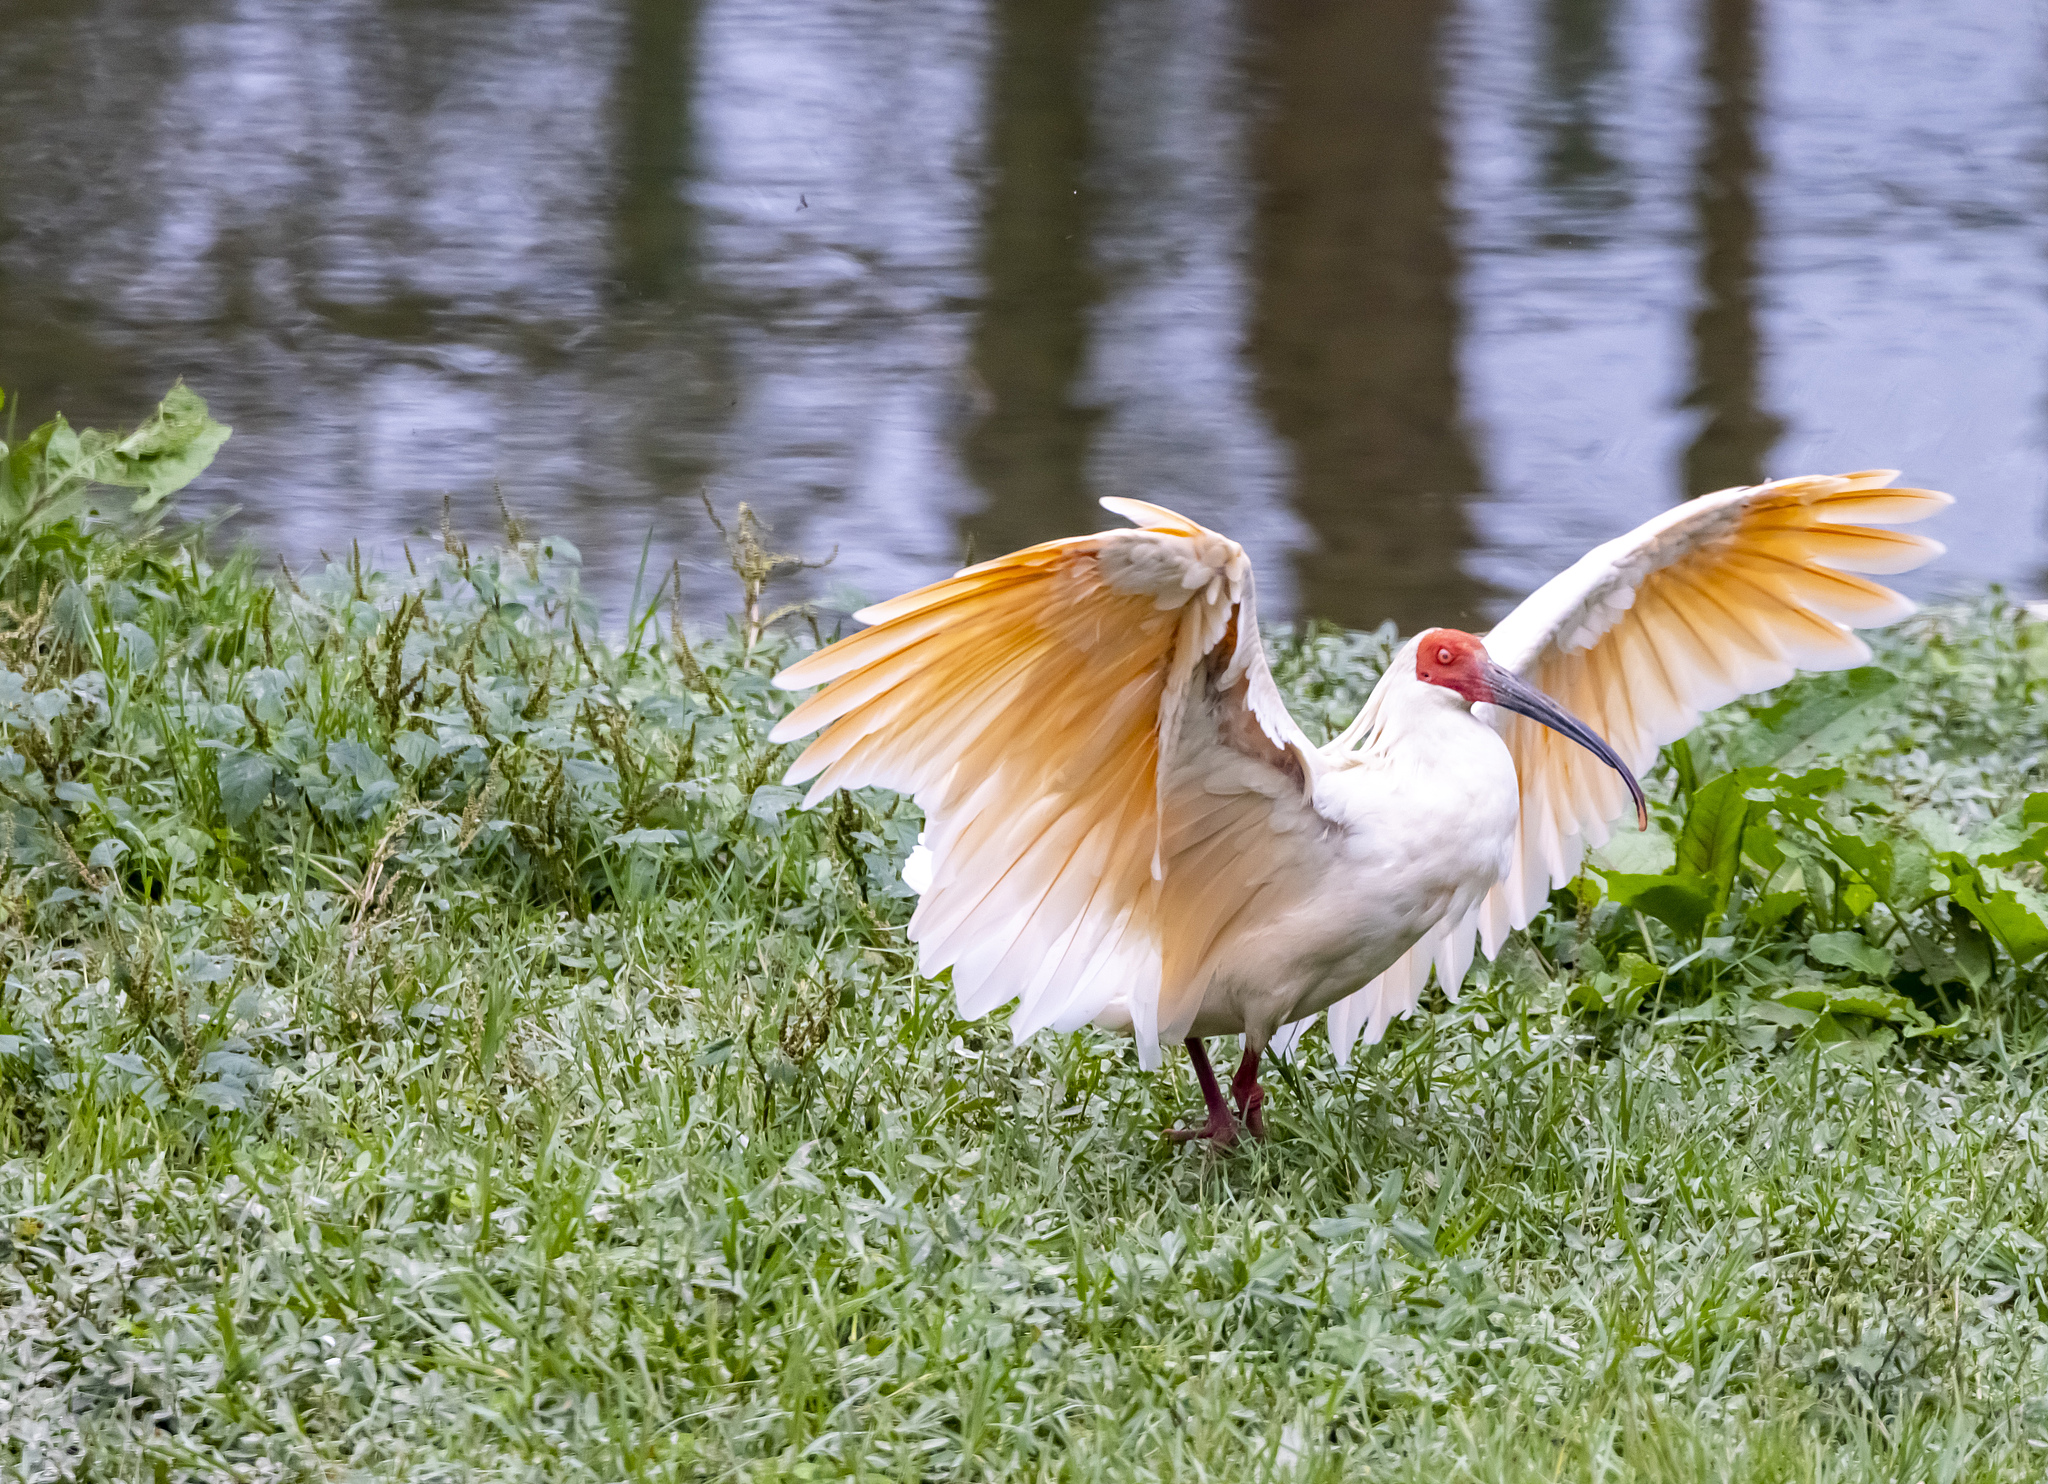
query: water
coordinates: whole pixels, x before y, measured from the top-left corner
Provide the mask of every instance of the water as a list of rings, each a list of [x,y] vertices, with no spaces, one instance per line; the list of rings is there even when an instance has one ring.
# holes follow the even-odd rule
[[[691,612],[708,621],[731,599],[698,495],[756,506],[784,549],[838,561],[792,585],[834,607],[899,590],[1006,547],[1110,523],[1093,500],[1128,493],[1171,504],[1246,541],[1273,615],[1481,625],[1584,549],[1688,494],[1769,475],[1896,464],[1961,501],[1936,527],[1951,556],[1908,584],[1923,595],[1999,581],[2030,597],[2048,589],[2048,10],[2039,1],[1477,0],[397,0],[7,0],[0,12],[0,378],[33,418],[60,407],[78,421],[129,421],[180,374],[238,431],[189,505],[238,508],[232,530],[300,565],[360,538],[390,560],[439,529],[443,498],[469,534],[496,528],[495,490],[533,524],[571,537],[615,610],[640,563],[682,558]]]

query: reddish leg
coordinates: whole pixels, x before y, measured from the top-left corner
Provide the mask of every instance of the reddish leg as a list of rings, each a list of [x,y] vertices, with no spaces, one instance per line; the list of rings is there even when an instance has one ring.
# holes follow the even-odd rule
[[[1262,1108],[1265,1094],[1257,1079],[1261,1052],[1248,1043],[1233,1079],[1232,1090],[1245,1126],[1254,1137],[1263,1139],[1265,1135]]]
[[[1230,1147],[1238,1142],[1238,1122],[1223,1094],[1200,1037],[1190,1036],[1185,1042],[1204,1096],[1208,1117],[1206,1124],[1196,1129],[1169,1129],[1166,1136],[1175,1142],[1208,1139],[1220,1147]]]

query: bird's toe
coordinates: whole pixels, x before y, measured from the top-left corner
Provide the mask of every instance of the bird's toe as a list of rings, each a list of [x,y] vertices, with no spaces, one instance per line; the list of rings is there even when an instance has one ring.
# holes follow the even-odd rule
[[[1213,1115],[1205,1124],[1196,1128],[1172,1128],[1165,1131],[1165,1137],[1177,1144],[1205,1140],[1220,1148],[1230,1148],[1239,1144],[1240,1128],[1236,1119],[1225,1114],[1220,1116]]]

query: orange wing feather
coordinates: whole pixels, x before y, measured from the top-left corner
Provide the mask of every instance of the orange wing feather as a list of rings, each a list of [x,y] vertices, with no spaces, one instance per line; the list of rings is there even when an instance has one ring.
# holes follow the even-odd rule
[[[1798,670],[1834,670],[1866,663],[1870,650],[1851,629],[1892,623],[1914,611],[1910,600],[1856,573],[1889,574],[1914,569],[1944,549],[1927,537],[1876,528],[1916,522],[1953,504],[1943,492],[1890,488],[1896,470],[1786,479],[1701,497],[1668,511],[1593,551],[1531,595],[1485,638],[1492,659],[1518,672],[1606,738],[1633,770],[1646,771],[1662,746],[1688,733],[1707,710],[1785,682]],[[1633,807],[1619,778],[1583,749],[1525,717],[1496,712],[1520,780],[1523,806],[1510,874],[1464,922],[1441,924],[1385,975],[1330,1010],[1332,1042],[1344,1057],[1361,1030],[1376,1041],[1392,1016],[1413,1010],[1432,970],[1453,994],[1471,961],[1475,938],[1489,957],[1578,871],[1586,849],[1606,842],[1613,822]],[[1355,742],[1372,709],[1368,709],[1333,747]]]
[[[1192,1021],[1218,926],[1212,886],[1231,869],[1220,840],[1270,816],[1272,792],[1302,789],[1309,750],[1273,691],[1258,644],[1249,562],[1237,544],[1165,509],[1132,501],[1104,501],[1143,527],[1046,543],[980,565],[856,615],[874,626],[794,664],[775,680],[786,689],[824,683],[770,733],[779,742],[818,732],[787,778],[812,783],[808,804],[839,787],[880,785],[911,794],[923,808],[934,873],[909,927],[927,974],[951,966],[962,1013],[981,1014],[1016,998],[1016,1033],[1127,1015],[1148,1062]],[[1173,763],[1194,685],[1204,705],[1234,706],[1246,755],[1271,764],[1273,787],[1236,787],[1219,798],[1178,778]]]

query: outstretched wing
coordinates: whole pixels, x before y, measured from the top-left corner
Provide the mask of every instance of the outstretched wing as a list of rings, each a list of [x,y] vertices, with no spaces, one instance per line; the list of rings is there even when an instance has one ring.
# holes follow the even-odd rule
[[[1142,527],[1054,541],[1002,557],[855,615],[873,626],[799,662],[775,677],[781,688],[827,687],[799,704],[770,734],[776,742],[821,732],[788,772],[789,782],[814,781],[807,804],[842,786],[878,785],[911,794],[924,809],[932,877],[910,925],[925,973],[951,966],[962,1013],[979,1014],[1017,998],[1016,1034],[1128,1013],[1147,1063],[1193,1021],[1210,947],[1244,901],[1258,895],[1258,872],[1232,866],[1252,833],[1270,841],[1307,803],[1318,761],[1274,689],[1258,639],[1250,562],[1237,543],[1158,506],[1112,498],[1102,503]]]
[[[1590,553],[1529,596],[1485,638],[1487,651],[1602,734],[1634,771],[1647,770],[1662,746],[1687,734],[1710,708],[1787,682],[1797,670],[1836,670],[1865,663],[1871,652],[1852,629],[1894,622],[1914,610],[1903,596],[1858,574],[1891,574],[1913,569],[1944,550],[1935,540],[1878,528],[1909,524],[1952,504],[1946,493],[1889,487],[1897,471],[1868,471],[1838,476],[1793,478],[1708,495],[1679,505]],[[1439,925],[1386,974],[1331,1011],[1331,1036],[1342,1058],[1361,1029],[1376,1041],[1392,1016],[1413,1010],[1433,965],[1452,993],[1471,962],[1475,934],[1488,957],[1541,909],[1551,888],[1575,876],[1586,849],[1606,842],[1612,822],[1633,808],[1620,778],[1587,751],[1530,719],[1482,706],[1501,731],[1518,769],[1522,806],[1510,873],[1462,920]]]

